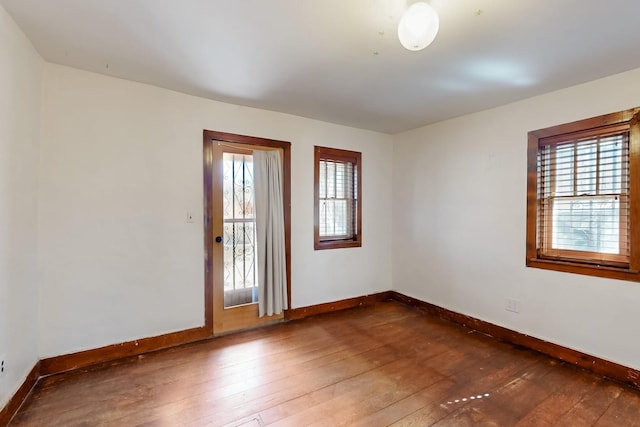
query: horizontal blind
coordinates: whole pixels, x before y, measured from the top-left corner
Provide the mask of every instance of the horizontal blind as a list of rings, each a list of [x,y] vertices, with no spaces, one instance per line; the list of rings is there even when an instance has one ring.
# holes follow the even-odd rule
[[[344,161],[326,160],[320,160],[319,179],[319,234],[322,239],[350,239],[356,234],[356,203],[355,194],[357,194],[355,172],[353,163]]]
[[[629,237],[630,222],[629,189],[629,131],[615,128],[584,136],[547,141],[541,140],[538,151],[538,180],[537,184],[538,204],[537,238],[540,255],[549,257],[564,258],[605,264],[628,263],[630,246]]]

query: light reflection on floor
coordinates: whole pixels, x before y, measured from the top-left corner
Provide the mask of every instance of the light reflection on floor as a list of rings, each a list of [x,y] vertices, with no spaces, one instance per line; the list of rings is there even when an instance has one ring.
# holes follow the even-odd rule
[[[489,393],[485,393],[483,394],[473,395],[473,396],[457,399],[450,401],[447,402],[446,405],[451,405],[456,403],[460,403],[472,401],[473,400],[486,398],[490,396],[490,394]]]

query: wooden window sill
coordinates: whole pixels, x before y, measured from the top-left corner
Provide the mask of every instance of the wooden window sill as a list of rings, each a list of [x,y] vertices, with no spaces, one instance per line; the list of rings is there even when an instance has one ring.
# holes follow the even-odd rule
[[[640,271],[631,268],[621,267],[616,267],[603,265],[579,263],[567,261],[554,260],[539,258],[528,258],[525,264],[529,267],[537,268],[556,271],[586,275],[613,279],[633,281],[640,281]]]

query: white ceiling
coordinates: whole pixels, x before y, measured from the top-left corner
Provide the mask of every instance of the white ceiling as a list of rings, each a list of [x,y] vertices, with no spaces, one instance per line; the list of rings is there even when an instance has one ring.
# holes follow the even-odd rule
[[[395,133],[635,68],[640,67],[640,0],[430,0],[440,15],[440,31],[434,43],[421,52],[403,50],[395,33],[405,0],[4,0],[0,2],[32,41],[39,52],[48,61],[222,101],[268,109],[381,132]]]

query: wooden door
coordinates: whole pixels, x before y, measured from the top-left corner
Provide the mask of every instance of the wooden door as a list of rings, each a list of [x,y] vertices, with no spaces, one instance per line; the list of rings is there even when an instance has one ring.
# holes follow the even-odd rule
[[[253,175],[253,150],[259,147],[242,146],[214,141],[212,148],[212,211],[213,301],[213,329],[216,334],[252,327],[264,323],[277,321],[283,319],[283,314],[259,318],[258,311],[258,303],[255,213]]]

